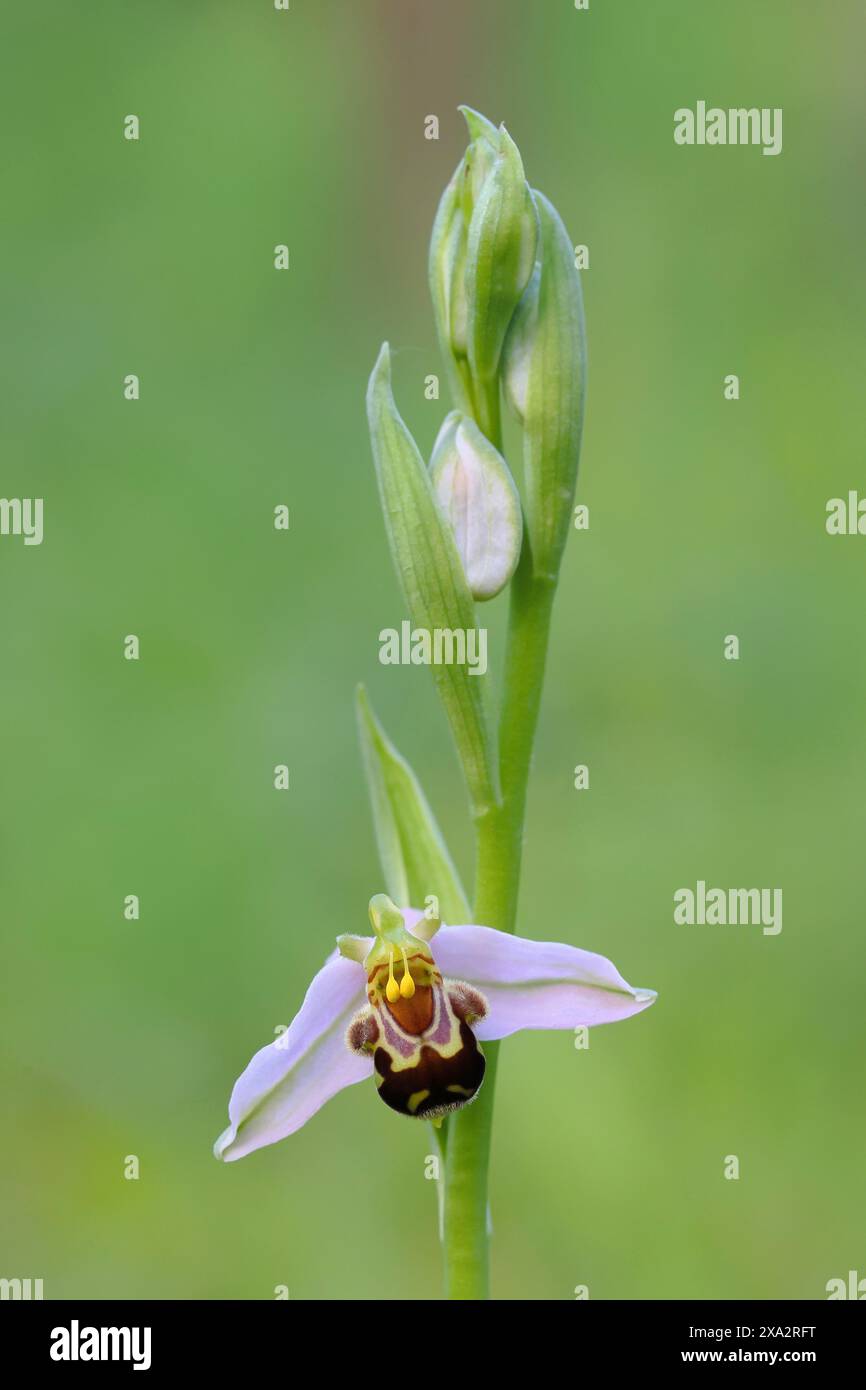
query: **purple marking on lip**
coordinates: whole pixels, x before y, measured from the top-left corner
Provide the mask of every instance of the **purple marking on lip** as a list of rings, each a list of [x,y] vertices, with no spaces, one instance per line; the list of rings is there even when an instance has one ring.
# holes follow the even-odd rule
[[[387,1043],[402,1056],[408,1058],[416,1051],[417,1043],[408,1041],[394,1026],[391,1019],[388,1015],[387,1008],[383,1006],[379,1011],[379,1017]]]
[[[437,1005],[437,1015],[433,1026],[426,1035],[426,1040],[433,1043],[440,1044],[448,1043],[451,1036],[451,1016],[443,985],[434,986],[434,994]]]

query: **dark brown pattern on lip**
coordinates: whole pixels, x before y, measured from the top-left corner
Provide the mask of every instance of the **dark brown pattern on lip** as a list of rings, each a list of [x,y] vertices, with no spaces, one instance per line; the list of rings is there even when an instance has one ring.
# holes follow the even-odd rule
[[[483,1080],[485,1069],[485,1059],[472,1031],[465,1022],[460,1021],[460,1048],[453,1055],[444,1057],[433,1047],[422,1043],[417,1064],[394,1071],[391,1057],[384,1047],[376,1047],[373,1060],[377,1075],[378,1093],[393,1110],[419,1118],[429,1118],[464,1105],[475,1096]],[[421,1092],[428,1092],[422,1099],[417,1099]],[[410,1104],[414,1097],[417,1101],[414,1106]]]

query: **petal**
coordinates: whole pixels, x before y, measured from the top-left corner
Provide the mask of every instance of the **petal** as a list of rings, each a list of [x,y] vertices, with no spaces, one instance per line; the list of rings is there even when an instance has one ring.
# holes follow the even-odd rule
[[[463,980],[481,990],[489,1003],[489,1015],[472,1027],[479,1040],[497,1040],[522,1029],[569,1029],[624,1019],[647,1008],[656,998],[655,991],[633,989],[605,957],[564,944],[535,941],[476,925],[443,926],[434,941],[436,962],[444,976]]]
[[[349,1052],[344,1035],[352,1016],[365,1002],[365,977],[361,966],[335,952],[312,980],[301,1008],[286,1032],[256,1053],[234,1087],[229,1104],[230,1124],[214,1145],[215,1156],[231,1162],[260,1147],[278,1141],[301,1127],[325,1102],[342,1089],[372,1075],[372,1060]]]

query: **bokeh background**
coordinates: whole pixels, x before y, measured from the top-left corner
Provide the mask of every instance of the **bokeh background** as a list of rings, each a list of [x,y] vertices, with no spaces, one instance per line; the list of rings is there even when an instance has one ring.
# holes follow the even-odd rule
[[[424,400],[424,376],[440,369],[426,287],[426,245],[437,199],[465,143],[459,101],[509,124],[532,182],[556,201],[575,242],[586,243],[590,388],[579,495],[592,517],[566,555],[530,798],[521,928],[608,953],[631,981],[660,990],[656,1008],[576,1049],[569,1034],[520,1035],[502,1048],[492,1178],[494,1292],[510,1299],[569,1299],[582,1283],[594,1298],[824,1298],[827,1279],[866,1269],[863,1226],[865,612],[864,539],[827,537],[825,501],[866,484],[862,461],[864,24],[859,4],[597,0],[582,14],[567,0],[297,0],[282,14],[267,0],[60,4],[3,10],[2,495],[45,497],[44,545],[0,538],[2,701],[2,1106],[0,1276],[43,1277],[46,1297],[269,1298],[281,1283],[298,1299],[438,1297],[441,1289],[427,1128],[396,1119],[365,1085],[344,1093],[290,1141],[225,1167],[210,1156],[233,1081],[253,1051],[289,1020],[336,933],[363,929],[367,898],[381,887],[354,730],[353,687],[362,679],[390,734],[417,767],[467,878],[472,856],[459,775],[427,671],[379,666],[377,632],[404,617],[378,511],[363,410],[366,379],[383,337],[394,345],[398,402],[426,452],[448,403]],[[697,102],[784,108],[784,153],[674,146],[673,110]],[[674,926],[672,893],[701,879],[715,885],[782,887],[784,930]],[[723,400],[723,376],[740,374],[740,402]],[[274,764],[290,765],[291,791],[273,790]],[[291,506],[291,532],[272,529],[276,504]],[[572,789],[574,764],[590,765],[590,791]],[[740,636],[740,662],[722,660],[725,634]],[[140,662],[122,659],[125,634],[141,637]],[[141,400],[123,400],[125,374],[140,374]],[[141,117],[140,142],[121,138],[126,114]],[[275,272],[272,247],[285,242],[292,268]],[[128,893],[141,895],[141,920],[123,919]],[[440,141],[424,140],[426,115],[440,116]],[[127,1154],[139,1156],[140,1180],[123,1179]],[[740,1157],[740,1181],[722,1175],[729,1154]]]

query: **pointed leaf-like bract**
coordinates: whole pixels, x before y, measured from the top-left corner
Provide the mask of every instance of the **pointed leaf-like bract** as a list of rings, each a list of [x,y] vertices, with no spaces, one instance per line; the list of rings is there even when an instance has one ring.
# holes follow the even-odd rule
[[[467,635],[475,626],[475,610],[451,529],[440,509],[426,466],[410,433],[395,407],[390,380],[389,345],[384,344],[371,376],[367,396],[367,410],[381,501],[391,551],[412,624],[419,629]],[[432,671],[455,741],[476,815],[499,802],[498,766],[487,674],[472,673],[468,665],[453,663],[433,664]]]
[[[371,800],[378,849],[388,895],[401,907],[423,903],[432,894],[438,899],[441,919],[451,922],[463,922],[469,914],[469,907],[456,870],[439,827],[414,771],[390,741],[371,708],[365,691],[360,687],[357,694],[357,714],[363,761]]]
[[[543,195],[534,193],[540,226],[539,259],[509,331],[503,355],[503,379],[506,398],[523,426],[526,519],[535,575],[555,579],[570,526],[579,459],[584,410],[586,367],[584,317],[579,273],[575,265],[573,247],[558,213]]]

